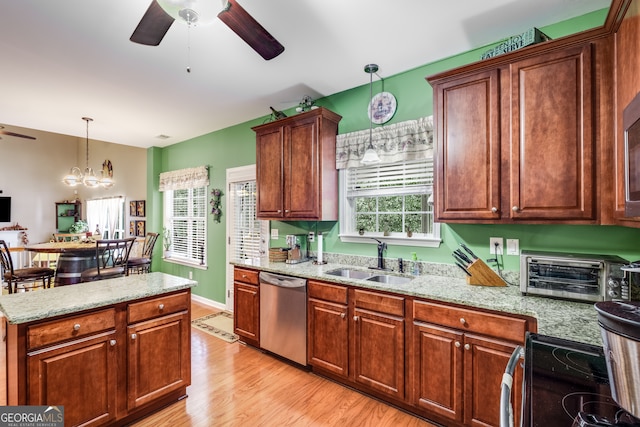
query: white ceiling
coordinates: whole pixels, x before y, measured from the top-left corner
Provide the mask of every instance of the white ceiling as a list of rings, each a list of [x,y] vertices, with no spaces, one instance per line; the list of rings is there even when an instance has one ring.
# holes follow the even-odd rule
[[[77,136],[86,136],[85,116],[93,117],[89,132],[92,139],[140,147],[165,146],[269,114],[269,105],[282,110],[296,105],[305,94],[317,98],[369,83],[369,76],[363,70],[365,63],[380,64],[379,76],[386,77],[518,34],[532,27],[540,27],[610,6],[610,0],[401,0],[389,1],[351,0],[237,0],[240,4],[286,48],[282,55],[266,62],[218,19],[209,25],[192,28],[188,37],[187,25],[175,22],[158,48],[130,43],[129,38],[149,5],[149,0],[0,0],[0,123],[9,131],[15,131],[15,126]],[[171,136],[165,140],[157,138],[161,134]]]

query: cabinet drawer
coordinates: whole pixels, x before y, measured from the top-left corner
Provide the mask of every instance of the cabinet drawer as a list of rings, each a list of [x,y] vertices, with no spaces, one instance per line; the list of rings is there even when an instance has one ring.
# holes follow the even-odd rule
[[[308,297],[344,304],[347,304],[347,287],[336,285],[312,281],[308,281]]]
[[[27,346],[29,350],[36,348],[85,336],[102,331],[115,328],[115,309],[108,309],[92,313],[85,314],[59,320],[44,322],[28,327],[27,334]]]
[[[129,324],[180,311],[187,310],[189,307],[190,298],[188,292],[183,293],[161,296],[150,300],[129,304],[127,311],[127,316]]]
[[[398,316],[404,316],[404,303],[405,299],[401,297],[388,295],[380,293],[361,290],[354,290],[354,300],[356,308],[366,309]]]
[[[239,268],[235,267],[234,270],[234,281],[238,281],[251,284],[257,285],[259,284],[258,271],[251,270]]]
[[[530,326],[530,321],[526,319],[493,313],[484,312],[439,304],[420,301],[414,301],[413,308],[414,312],[413,315],[415,320],[438,324],[464,331],[472,332],[517,342],[523,342],[526,332]]]

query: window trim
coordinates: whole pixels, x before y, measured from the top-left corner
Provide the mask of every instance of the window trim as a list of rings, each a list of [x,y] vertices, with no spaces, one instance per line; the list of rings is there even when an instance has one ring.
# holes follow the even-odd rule
[[[369,232],[365,235],[361,235],[355,231],[348,231],[348,227],[351,223],[351,216],[346,212],[347,198],[346,200],[347,188],[346,169],[339,169],[339,222],[340,226],[339,235],[340,241],[346,243],[372,244],[376,244],[373,238],[383,241],[389,244],[401,246],[428,247],[438,248],[442,241],[440,230],[440,223],[433,221],[433,237],[415,237],[417,236],[407,237],[402,233],[392,233],[388,236],[384,236],[382,232]]]

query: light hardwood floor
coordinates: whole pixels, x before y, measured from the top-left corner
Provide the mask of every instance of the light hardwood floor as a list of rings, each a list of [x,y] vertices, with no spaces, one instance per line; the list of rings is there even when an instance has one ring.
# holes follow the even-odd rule
[[[238,342],[229,344],[192,327],[192,385],[187,388],[188,397],[132,425],[136,427],[180,426],[208,427],[213,426],[374,426],[417,426],[427,427],[432,425],[418,418],[354,391],[293,366]],[[217,311],[204,305],[192,302],[192,319]]]

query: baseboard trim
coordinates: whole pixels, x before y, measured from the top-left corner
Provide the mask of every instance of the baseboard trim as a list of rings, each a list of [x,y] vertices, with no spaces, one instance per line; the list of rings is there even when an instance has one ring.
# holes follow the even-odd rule
[[[226,304],[215,301],[192,293],[191,298],[195,301],[216,309],[221,310],[226,310]]]

